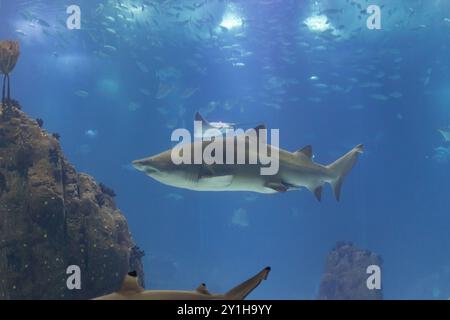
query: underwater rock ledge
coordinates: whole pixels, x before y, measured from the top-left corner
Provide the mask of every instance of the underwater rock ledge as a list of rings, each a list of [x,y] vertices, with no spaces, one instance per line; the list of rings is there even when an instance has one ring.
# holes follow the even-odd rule
[[[126,220],[122,213],[117,209],[113,198],[100,187],[90,175],[77,173],[75,169],[65,158],[57,138],[41,128],[37,121],[27,116],[17,103],[13,107],[0,106],[0,299],[87,299],[116,291],[129,269],[136,270],[140,279],[144,279],[141,258],[144,253],[137,248],[130,234]],[[81,290],[68,290],[66,284],[67,277],[66,270],[69,265],[78,265],[81,269]]]

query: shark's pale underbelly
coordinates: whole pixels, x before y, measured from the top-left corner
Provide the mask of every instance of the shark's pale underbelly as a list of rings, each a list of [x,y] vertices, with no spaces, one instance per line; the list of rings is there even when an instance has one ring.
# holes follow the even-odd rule
[[[212,191],[210,192],[218,191],[245,191],[263,193],[275,193],[274,190],[265,187],[265,180],[259,176],[241,176],[223,175],[225,176],[203,177],[196,181],[184,181],[180,183],[168,183],[165,181],[160,181],[166,184],[176,187],[197,191]]]
[[[276,191],[265,186],[265,179],[259,176],[255,177],[241,176],[222,176],[218,177],[206,178],[201,179],[195,184],[185,187],[188,189],[198,191],[242,191],[264,193],[276,193]]]

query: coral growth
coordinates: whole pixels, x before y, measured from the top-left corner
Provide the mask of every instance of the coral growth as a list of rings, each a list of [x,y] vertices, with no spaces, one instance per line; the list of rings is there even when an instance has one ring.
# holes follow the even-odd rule
[[[56,148],[52,148],[50,149],[49,150],[48,155],[50,163],[56,166],[59,164],[59,154],[57,149]]]
[[[101,183],[99,185],[100,188],[103,193],[108,195],[113,198],[116,197],[116,194],[114,190],[106,186],[105,184]]]
[[[22,177],[27,177],[28,173],[28,169],[33,166],[33,151],[30,147],[24,146],[17,150],[15,157],[15,164],[12,168],[12,169],[17,171]]]
[[[6,179],[3,173],[0,172],[0,196],[4,193],[2,192],[8,191],[6,181]]]
[[[36,121],[40,128],[42,128],[44,124],[44,123],[43,119],[39,118],[37,118]]]
[[[103,193],[99,193],[95,195],[95,198],[97,203],[101,208],[105,203],[105,198]]]

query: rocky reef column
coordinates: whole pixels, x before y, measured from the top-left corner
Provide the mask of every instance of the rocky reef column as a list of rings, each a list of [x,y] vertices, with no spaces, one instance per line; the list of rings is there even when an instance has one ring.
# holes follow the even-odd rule
[[[319,300],[381,300],[383,296],[381,289],[373,288],[368,288],[367,281],[371,274],[367,273],[368,268],[372,266],[381,268],[382,260],[380,256],[368,250],[361,249],[349,242],[338,242],[335,247],[329,254],[326,261],[325,271],[321,280],[318,297]]]
[[[37,121],[27,116],[15,102],[8,107],[8,117],[0,116],[0,299],[88,299],[117,291],[125,275],[130,271],[136,271],[142,280],[144,278],[141,260],[143,253],[132,239],[125,216],[117,208],[114,200],[115,192],[96,182],[91,176],[77,172],[74,167],[67,161],[57,138],[43,129]],[[79,266],[81,273],[81,290],[69,290],[66,284],[68,266]]]

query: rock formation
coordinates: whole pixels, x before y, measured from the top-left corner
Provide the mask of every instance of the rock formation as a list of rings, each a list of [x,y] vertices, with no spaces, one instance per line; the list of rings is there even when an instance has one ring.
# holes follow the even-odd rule
[[[0,299],[86,299],[106,294],[117,290],[131,266],[143,278],[141,259],[143,253],[136,246],[130,235],[125,218],[117,208],[111,194],[107,193],[88,175],[76,172],[73,166],[65,159],[57,138],[43,130],[38,123],[21,111],[16,101],[12,106],[0,108]],[[78,265],[81,269],[81,290],[68,290],[66,283],[68,276],[65,271],[69,265]]]
[[[326,263],[325,271],[320,284],[318,299],[323,300],[382,300],[382,291],[376,289],[370,291],[367,287],[367,280],[370,275],[366,273],[368,265],[376,265],[381,267],[382,261],[380,257],[370,251],[360,249],[348,242],[338,242],[335,248],[328,255]]]

